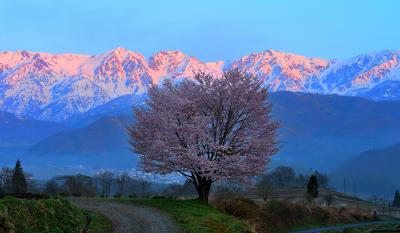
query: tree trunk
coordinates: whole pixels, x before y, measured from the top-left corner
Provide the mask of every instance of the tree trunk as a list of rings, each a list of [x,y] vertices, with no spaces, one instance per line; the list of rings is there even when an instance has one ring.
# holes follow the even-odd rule
[[[202,182],[196,187],[199,195],[198,199],[203,202],[208,203],[210,189],[211,187],[211,182]]]

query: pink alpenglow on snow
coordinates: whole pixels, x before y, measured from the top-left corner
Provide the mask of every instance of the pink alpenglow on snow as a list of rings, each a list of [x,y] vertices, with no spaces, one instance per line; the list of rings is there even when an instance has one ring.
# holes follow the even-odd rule
[[[219,78],[225,70],[237,69],[263,80],[264,84],[271,91],[287,91],[326,94],[335,94],[351,96],[359,96],[377,100],[400,100],[400,51],[391,51],[387,50],[375,53],[363,54],[356,57],[344,60],[328,60],[317,58],[313,58],[272,50],[252,54],[230,61],[216,61],[206,62],[178,51],[165,51],[159,52],[148,58],[136,52],[122,48],[118,48],[98,55],[58,54],[40,53],[23,51],[9,52],[0,52],[0,111],[6,111],[18,115],[41,120],[62,121],[72,117],[89,111],[115,99],[126,95],[139,96],[146,95],[149,85],[162,83],[164,79],[191,79],[194,72],[203,71]]]
[[[154,172],[164,174],[175,172],[180,173],[196,186],[200,199],[207,202],[211,184],[216,181],[225,179],[232,180],[248,181],[249,177],[263,174],[272,155],[277,152],[275,135],[278,124],[270,118],[271,106],[267,102],[268,93],[261,80],[253,76],[245,74],[237,70],[225,72],[221,77],[215,78],[212,74],[200,73],[195,74],[194,79],[185,79],[180,82],[174,82],[168,79],[159,86],[152,85],[149,89],[149,95],[146,106],[134,109],[136,123],[129,128],[131,143],[133,151],[139,154],[143,168],[147,172]]]

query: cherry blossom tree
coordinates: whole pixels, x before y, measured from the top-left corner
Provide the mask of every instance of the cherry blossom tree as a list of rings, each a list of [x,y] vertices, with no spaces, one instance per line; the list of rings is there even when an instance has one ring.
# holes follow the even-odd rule
[[[143,169],[147,172],[153,172],[164,174],[176,172],[181,174],[196,187],[200,200],[207,202],[212,183],[224,179],[246,182],[253,176],[263,174],[271,156],[277,152],[276,143],[276,131],[278,124],[271,119],[271,105],[267,102],[268,92],[259,79],[236,70],[223,73],[222,77],[213,77],[213,75],[202,72],[195,74],[193,79],[175,80],[166,80],[159,86],[149,87],[147,105],[133,109],[136,121],[129,129],[131,149],[140,156]]]

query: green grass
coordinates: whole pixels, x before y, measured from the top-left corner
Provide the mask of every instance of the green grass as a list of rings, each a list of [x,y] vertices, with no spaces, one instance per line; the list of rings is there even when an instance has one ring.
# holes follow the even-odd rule
[[[251,232],[249,227],[245,222],[234,217],[223,213],[208,205],[197,200],[184,200],[162,199],[121,199],[124,201],[154,207],[159,209],[169,214],[182,228],[186,233],[211,233],[215,232],[222,233],[234,233]]]
[[[62,199],[56,198],[36,200],[30,200],[18,199],[10,197],[0,199],[0,232],[31,233],[46,233],[79,232],[83,227],[85,223],[84,213],[79,209],[73,207],[69,202]]]
[[[112,231],[112,224],[110,220],[104,216],[100,214],[93,212],[86,211],[86,215],[90,218],[90,224],[87,233],[111,233]]]
[[[67,201],[61,198],[54,198],[35,200],[19,199],[11,197],[6,197],[0,200],[0,233],[67,233],[82,232],[87,222],[85,216],[89,216],[91,220],[88,228],[88,232],[93,233],[110,233],[112,230],[111,222],[103,216],[92,212],[86,212],[73,206]]]

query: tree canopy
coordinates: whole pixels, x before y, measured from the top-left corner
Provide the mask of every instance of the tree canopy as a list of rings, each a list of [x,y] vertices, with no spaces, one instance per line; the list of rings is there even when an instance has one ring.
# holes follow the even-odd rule
[[[317,177],[314,175],[312,175],[309,180],[307,187],[307,192],[309,196],[313,198],[317,198],[318,196],[318,184]]]
[[[149,88],[147,105],[135,108],[134,112],[136,123],[129,128],[131,148],[141,157],[141,163],[145,171],[164,174],[175,172],[180,173],[196,186],[200,199],[207,201],[210,188],[213,182],[223,179],[235,179],[248,182],[249,177],[263,174],[271,156],[277,152],[275,135],[278,124],[270,118],[271,105],[267,103],[268,92],[259,79],[236,70],[225,72],[221,77],[214,77],[210,74],[200,72],[196,74],[193,79],[173,80],[167,80],[160,86],[153,85]]]
[[[12,178],[12,191],[15,193],[21,194],[22,193],[26,193],[27,191],[27,184],[23,170],[20,160],[17,160],[14,170]]]
[[[396,190],[395,193],[393,201],[393,206],[395,207],[399,207],[400,209],[400,195],[399,190]]]

